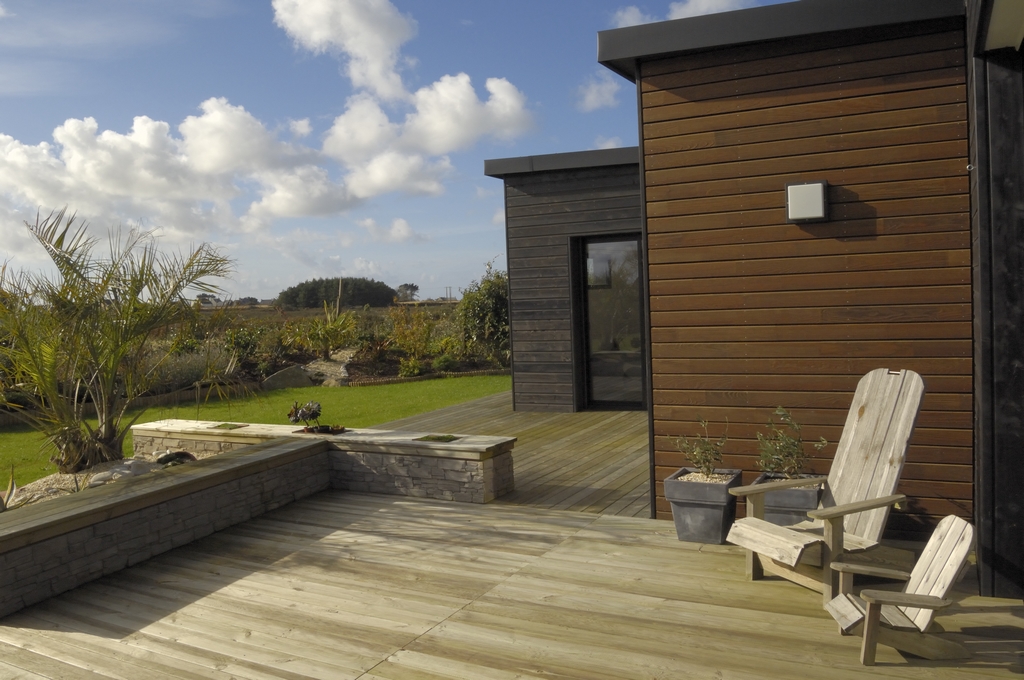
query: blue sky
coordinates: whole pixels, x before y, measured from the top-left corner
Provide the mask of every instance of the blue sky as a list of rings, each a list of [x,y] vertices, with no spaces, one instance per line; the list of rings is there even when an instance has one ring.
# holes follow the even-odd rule
[[[750,6],[778,0],[694,0],[634,3],[599,0],[522,0],[518,2],[365,0],[0,0],[0,258],[15,268],[39,268],[44,259],[22,222],[67,204],[103,236],[111,227],[138,223],[156,232],[167,250],[208,240],[236,261],[235,275],[222,284],[230,296],[273,297],[284,288],[307,279],[340,275],[372,277],[390,284],[417,283],[422,298],[456,292],[481,275],[488,260],[506,266],[500,181],[482,175],[484,159],[637,144],[634,86],[596,64],[596,32],[618,26]]]

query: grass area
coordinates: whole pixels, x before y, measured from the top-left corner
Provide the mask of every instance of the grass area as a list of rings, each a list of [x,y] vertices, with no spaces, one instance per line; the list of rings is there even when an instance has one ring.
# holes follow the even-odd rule
[[[320,401],[322,408],[321,423],[351,427],[367,427],[460,403],[510,389],[510,376],[474,376],[357,388],[330,388],[314,387],[278,390],[225,401],[211,401],[202,405],[186,404],[148,409],[139,419],[139,423],[173,418],[275,424],[288,424],[287,413],[294,402]],[[0,428],[0,483],[5,488],[8,473],[13,463],[17,484],[22,485],[56,472],[56,468],[48,462],[49,454],[42,436],[25,426]],[[132,444],[130,434],[125,444],[126,455],[130,455]]]

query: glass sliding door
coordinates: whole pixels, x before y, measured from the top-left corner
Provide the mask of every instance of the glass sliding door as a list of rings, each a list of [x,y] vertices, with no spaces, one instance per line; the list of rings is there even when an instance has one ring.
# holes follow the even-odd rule
[[[582,245],[583,310],[584,314],[586,391],[588,405],[609,408],[642,408],[644,403],[644,333],[642,319],[642,292],[639,255],[639,237],[630,237],[586,239]]]

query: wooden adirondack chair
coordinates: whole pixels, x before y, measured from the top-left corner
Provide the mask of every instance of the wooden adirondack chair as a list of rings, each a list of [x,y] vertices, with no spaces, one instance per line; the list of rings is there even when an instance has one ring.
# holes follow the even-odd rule
[[[860,631],[862,636],[861,662],[865,665],[874,665],[877,644],[881,643],[929,659],[962,659],[970,656],[969,651],[957,643],[926,633],[935,616],[935,610],[952,604],[947,597],[954,584],[961,579],[968,565],[967,558],[974,544],[974,528],[963,519],[950,515],[940,521],[911,573],[864,564],[832,562],[832,569],[843,576],[842,587],[852,585],[852,574],[859,574],[908,580],[902,592],[879,590],[863,590],[859,597],[845,591],[825,605],[845,633]]]
[[[913,553],[878,546],[891,506],[905,498],[895,492],[904,463],[907,446],[924,392],[923,381],[919,375],[910,370],[892,371],[883,368],[870,371],[859,381],[828,477],[785,480],[730,489],[730,493],[747,498],[747,517],[735,522],[727,538],[728,542],[747,548],[747,573],[752,580],[761,579],[766,571],[823,593],[825,603],[839,594],[839,574],[829,566],[845,552],[858,552],[885,563],[908,566],[913,563]],[[824,482],[824,488],[819,509],[809,512],[809,520],[787,527],[777,526],[764,520],[764,492],[803,485],[810,482]]]

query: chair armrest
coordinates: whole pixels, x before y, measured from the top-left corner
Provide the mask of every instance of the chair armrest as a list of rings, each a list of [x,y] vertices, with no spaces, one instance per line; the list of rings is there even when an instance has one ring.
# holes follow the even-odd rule
[[[921,595],[881,590],[862,590],[860,596],[865,602],[927,609],[938,609],[952,604],[952,600],[929,595]]]
[[[884,578],[891,578],[904,581],[909,580],[911,574],[907,571],[873,565],[837,561],[830,564],[831,568],[837,572]]]
[[[729,493],[735,496],[743,496],[761,494],[776,490],[805,486],[826,482],[828,477],[813,477],[811,478],[799,478],[779,480],[740,487],[736,487],[729,489]]]
[[[906,496],[902,494],[895,494],[889,496],[846,504],[837,506],[809,511],[808,516],[813,519],[828,520],[856,513],[888,506],[905,500]]]

